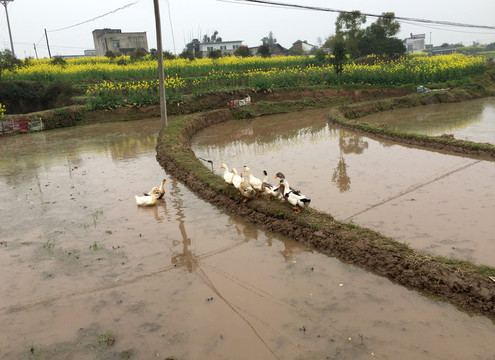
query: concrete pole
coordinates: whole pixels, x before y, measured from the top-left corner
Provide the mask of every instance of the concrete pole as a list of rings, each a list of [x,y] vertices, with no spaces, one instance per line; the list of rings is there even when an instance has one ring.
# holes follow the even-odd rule
[[[51,58],[51,55],[49,43],[47,33],[46,27],[44,30],[46,39],[47,46],[49,55],[49,58]]]
[[[9,19],[7,8],[7,2],[14,1],[12,0],[4,0],[0,2],[5,6],[6,17],[8,28],[10,40],[12,54],[15,58],[15,55],[13,43],[11,32],[10,24]]]
[[[166,104],[166,97],[164,80],[163,63],[162,36],[161,38],[161,26],[159,8],[158,0],[154,0],[154,6],[156,29],[158,60],[159,83],[160,95],[160,108],[161,112],[162,126],[164,127],[168,126]]]

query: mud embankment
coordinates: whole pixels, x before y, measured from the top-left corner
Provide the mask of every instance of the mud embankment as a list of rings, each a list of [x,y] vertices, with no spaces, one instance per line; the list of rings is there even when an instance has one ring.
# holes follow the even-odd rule
[[[177,117],[170,121],[168,127],[160,134],[157,146],[157,159],[167,173],[181,181],[198,196],[220,208],[264,229],[277,232],[347,263],[352,263],[379,275],[384,276],[397,283],[443,301],[447,301],[463,309],[482,313],[491,317],[495,317],[495,283],[488,276],[495,276],[495,270],[484,266],[477,266],[467,262],[436,257],[414,251],[406,246],[371,230],[336,221],[328,214],[310,208],[305,210],[300,214],[295,214],[289,204],[263,199],[258,199],[243,203],[243,198],[219,176],[211,172],[195,156],[190,146],[191,137],[203,128],[249,114],[262,115],[264,109],[269,113],[266,106],[260,107],[255,104],[240,111],[218,110]],[[459,95],[449,95],[449,99],[463,100],[466,95],[460,91]],[[291,100],[287,105],[290,109],[296,100]],[[404,104],[409,102],[402,97],[399,101]],[[408,95],[412,100],[416,102],[415,95]]]

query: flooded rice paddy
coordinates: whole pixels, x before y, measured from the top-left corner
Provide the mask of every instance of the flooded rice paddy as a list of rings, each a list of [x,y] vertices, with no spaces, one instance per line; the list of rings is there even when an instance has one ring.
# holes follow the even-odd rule
[[[385,124],[391,128],[411,132],[433,136],[438,136],[444,134],[452,134],[457,139],[483,143],[495,144],[495,98],[483,98],[474,100],[457,103],[448,103],[435,104],[407,109],[399,109],[370,115],[362,118],[359,120],[371,124]]]
[[[492,188],[495,181],[495,162],[475,159],[413,148],[381,140],[377,140],[343,130],[334,128],[325,121],[326,110],[315,110],[305,112],[259,118],[252,120],[234,121],[209,128],[201,132],[194,140],[193,149],[198,157],[212,160],[216,165],[225,162],[229,167],[241,168],[245,165],[251,168],[256,176],[263,178],[262,170],[266,170],[272,183],[278,181],[272,178],[279,171],[285,174],[291,186],[297,189],[310,198],[312,207],[329,213],[337,219],[373,229],[423,252],[495,266],[495,226],[493,222],[495,211],[495,193]]]
[[[394,284],[385,279],[304,248],[289,239],[260,230],[205,203],[164,172],[155,161],[155,146],[160,120],[149,120],[86,126],[0,139],[0,204],[0,260],[2,275],[0,286],[0,359],[413,359],[495,359],[493,348],[495,329],[492,319],[465,313]],[[405,194],[405,199],[394,196],[413,186],[461,168],[490,172],[489,163],[451,157],[427,164],[444,164],[430,170],[420,159],[412,160],[411,169],[393,182],[383,181],[403,168],[391,153],[406,151],[400,147],[330,130],[323,121],[316,125],[312,115],[296,115],[298,126],[289,122],[286,129],[276,120],[260,119],[261,133],[248,124],[235,131],[220,130],[228,138],[205,151],[203,156],[224,156],[220,149],[228,149],[230,164],[249,163],[253,169],[281,170],[312,197],[315,207],[327,207],[337,217],[372,223],[378,220],[364,218],[376,212],[363,210],[388,197],[392,213],[381,219],[383,228],[411,204],[432,201],[434,190],[448,193],[448,185]],[[152,208],[138,208],[133,197],[157,185],[163,177],[169,181],[164,199]],[[359,203],[336,197],[331,201],[316,193],[312,177],[342,195],[358,191],[365,196]],[[348,181],[342,172],[332,180],[334,170],[344,162],[349,163]],[[374,149],[385,159],[359,158]],[[323,143],[331,137],[348,146]],[[252,146],[254,133],[262,142],[260,146]],[[376,168],[370,173],[365,160],[374,162]],[[476,174],[464,181],[478,180]],[[278,118],[287,121],[289,114]],[[317,152],[312,145],[324,148]],[[485,206],[494,206],[488,199]]]

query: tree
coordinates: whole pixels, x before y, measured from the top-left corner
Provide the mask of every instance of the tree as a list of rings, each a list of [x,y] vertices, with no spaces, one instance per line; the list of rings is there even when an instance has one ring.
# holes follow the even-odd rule
[[[339,85],[341,81],[341,76],[343,69],[343,67],[347,59],[346,54],[345,40],[340,36],[335,36],[333,40],[332,50],[333,56],[332,64],[336,73],[338,77]]]
[[[240,57],[249,57],[250,55],[250,54],[249,50],[247,46],[240,46],[234,51],[234,55]]]
[[[399,33],[400,29],[400,23],[396,20],[395,19],[395,13],[393,12],[384,12],[386,13],[382,13],[381,17],[378,18],[375,23],[376,24],[384,29],[386,38],[387,37],[392,37]]]
[[[341,12],[337,18],[335,25],[336,25],[336,35],[340,36],[345,40],[346,46],[352,57],[359,57],[359,52],[357,43],[363,32],[360,26],[366,22],[366,16],[362,15],[360,11],[355,10],[351,12]]]
[[[274,45],[277,43],[277,39],[273,37],[273,35],[272,31],[270,31],[268,36],[266,36],[261,39],[262,43],[262,44],[266,45],[265,44],[269,46]]]
[[[22,65],[22,61],[16,58],[14,54],[9,50],[5,49],[4,51],[0,51],[0,78],[1,78],[2,73],[7,70],[13,70],[21,66]]]
[[[257,55],[259,55],[264,58],[270,57],[271,55],[270,48],[268,44],[263,44],[258,48]]]
[[[218,31],[215,30],[211,37],[205,34],[204,36],[203,34],[202,42],[222,42],[222,38],[217,36],[218,35]]]
[[[186,50],[194,54],[195,53],[199,52],[200,46],[199,48],[200,41],[196,38],[189,42],[191,43],[186,44]]]
[[[397,58],[405,54],[406,49],[401,40],[398,39],[392,36],[398,33],[400,29],[400,24],[395,19],[394,13],[382,13],[382,16],[364,30],[364,31],[359,38],[357,46],[361,56],[374,55],[380,56],[385,56],[389,58]]]

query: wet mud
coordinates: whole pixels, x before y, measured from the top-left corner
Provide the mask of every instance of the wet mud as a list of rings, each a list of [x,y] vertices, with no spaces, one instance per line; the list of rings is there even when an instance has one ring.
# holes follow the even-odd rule
[[[366,229],[356,228],[338,222],[324,213],[310,209],[296,216],[282,204],[258,200],[251,201],[243,206],[241,198],[228,188],[219,176],[210,176],[206,168],[202,168],[199,160],[195,158],[190,146],[191,137],[202,128],[232,119],[232,114],[227,111],[215,111],[207,113],[191,115],[183,124],[175,124],[180,130],[180,136],[174,136],[174,144],[165,133],[161,133],[157,148],[157,160],[171,174],[183,182],[196,194],[207,201],[264,229],[277,232],[290,237],[301,243],[333,256],[345,262],[355,264],[398,283],[451,302],[459,307],[495,315],[495,285],[489,278],[473,271],[470,266],[460,262],[448,262],[401,247],[378,233]]]

